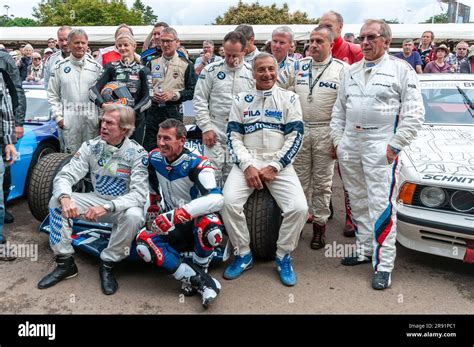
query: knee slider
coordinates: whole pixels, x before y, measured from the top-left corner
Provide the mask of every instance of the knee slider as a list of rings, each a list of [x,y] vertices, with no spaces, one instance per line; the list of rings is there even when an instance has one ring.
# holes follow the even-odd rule
[[[199,241],[204,248],[212,249],[221,244],[223,235],[224,226],[220,218],[217,214],[211,213],[196,219],[196,224]]]
[[[138,233],[136,240],[136,249],[138,254],[145,262],[149,263],[153,263],[161,267],[164,261],[164,257],[163,250],[154,242],[152,237],[157,234],[149,234],[145,228]]]

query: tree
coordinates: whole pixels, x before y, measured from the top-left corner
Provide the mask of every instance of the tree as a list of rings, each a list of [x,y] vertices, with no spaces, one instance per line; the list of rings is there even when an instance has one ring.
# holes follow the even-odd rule
[[[130,25],[141,25],[145,24],[141,13],[134,9],[128,9],[124,0],[105,1],[101,0],[41,0],[38,6],[33,8],[33,15],[38,21],[40,25],[51,26],[71,25],[80,26],[111,26],[123,23]]]
[[[448,17],[447,13],[442,13],[431,17],[424,22],[419,23],[421,24],[428,23],[448,23]]]
[[[38,26],[38,22],[30,18],[17,17],[13,19],[4,20],[4,18],[0,19],[0,26],[9,27],[25,27]]]
[[[239,0],[237,6],[232,6],[225,12],[223,16],[218,16],[215,21],[215,24],[222,25],[237,25],[243,23],[258,25],[256,24],[317,24],[320,20],[308,18],[308,14],[304,12],[298,11],[290,14],[288,6],[285,2],[280,9],[274,2],[271,6],[262,6],[257,2],[250,4],[246,4]]]
[[[135,0],[134,4],[133,5],[131,9],[142,15],[141,16],[143,21],[143,24],[148,25],[152,25],[156,22],[158,17],[154,14],[153,9],[149,6],[145,6],[141,0]]]

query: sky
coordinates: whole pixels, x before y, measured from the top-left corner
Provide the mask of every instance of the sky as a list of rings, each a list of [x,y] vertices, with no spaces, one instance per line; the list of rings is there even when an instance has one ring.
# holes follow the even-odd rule
[[[414,24],[426,20],[434,14],[438,14],[447,10],[447,4],[442,4],[435,0],[315,0],[259,0],[260,5],[270,5],[274,3],[280,6],[286,2],[289,6],[291,12],[298,10],[307,12],[310,18],[318,18],[326,11],[333,10],[342,14],[345,24],[357,24],[362,23],[364,19],[371,18],[397,19],[402,23]],[[212,24],[217,16],[223,15],[229,7],[237,4],[239,0],[141,0],[144,4],[152,7],[159,20],[167,22],[171,25],[201,25]],[[5,5],[9,6],[8,14],[12,14],[18,17],[32,17],[32,8],[38,4],[40,0],[0,0],[0,14],[6,14]],[[474,13],[474,0],[461,0],[460,2],[472,7],[470,12]],[[134,0],[127,0],[127,3],[130,7]],[[256,0],[244,0],[245,3],[252,3]],[[474,18],[472,13],[470,18]]]

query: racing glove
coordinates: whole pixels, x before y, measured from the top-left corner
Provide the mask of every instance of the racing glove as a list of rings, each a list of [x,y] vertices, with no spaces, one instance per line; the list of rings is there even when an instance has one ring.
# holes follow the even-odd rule
[[[152,231],[157,233],[161,235],[166,235],[170,232],[175,229],[175,225],[185,223],[191,221],[192,219],[191,215],[183,208],[178,208],[171,211],[161,214],[153,221],[152,226]]]
[[[155,219],[161,214],[161,208],[159,204],[161,200],[161,196],[158,194],[153,194],[149,193],[150,199],[150,205],[147,210],[146,215],[146,229],[149,231],[153,230],[152,229],[152,224]]]

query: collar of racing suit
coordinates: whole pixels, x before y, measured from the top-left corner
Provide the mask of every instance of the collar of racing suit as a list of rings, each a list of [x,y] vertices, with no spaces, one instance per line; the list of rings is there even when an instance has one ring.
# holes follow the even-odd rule
[[[274,85],[271,89],[265,90],[256,90],[256,96],[265,97],[267,97],[272,96],[274,91],[276,90],[277,86],[275,83]]]
[[[312,62],[312,66],[318,69],[327,65],[330,61],[332,57],[332,56],[330,53],[327,58],[321,62],[315,61],[313,58]]]
[[[70,60],[72,64],[78,66],[82,68],[84,65],[86,55],[85,55],[81,58],[77,58],[71,54],[70,56]]]
[[[231,71],[235,71],[242,67],[243,66],[244,60],[242,60],[236,67],[232,67],[228,65],[226,61],[226,64],[225,64],[228,70]]]
[[[383,55],[379,58],[375,60],[371,61],[365,60],[364,63],[364,68],[369,68],[369,69],[374,67],[375,66],[383,60],[387,54],[386,52],[384,55]]]

